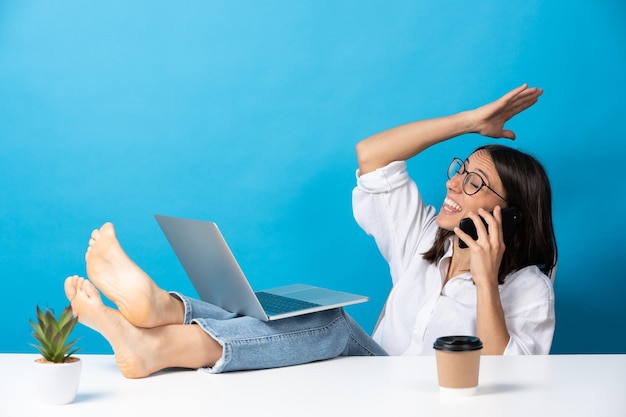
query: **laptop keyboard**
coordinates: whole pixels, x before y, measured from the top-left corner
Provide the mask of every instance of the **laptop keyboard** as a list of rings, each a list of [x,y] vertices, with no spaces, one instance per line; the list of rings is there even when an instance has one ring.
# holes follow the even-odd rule
[[[264,292],[255,292],[256,295],[264,309],[268,315],[288,313],[294,311],[302,310],[319,306],[319,304],[312,303],[301,300],[291,298]]]

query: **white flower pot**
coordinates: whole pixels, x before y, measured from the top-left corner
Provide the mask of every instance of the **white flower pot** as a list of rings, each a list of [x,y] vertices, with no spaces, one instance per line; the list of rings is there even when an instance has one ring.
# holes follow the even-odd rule
[[[42,404],[57,405],[68,404],[74,401],[77,393],[82,365],[82,361],[78,358],[72,357],[70,362],[62,363],[51,363],[46,361],[42,358],[35,361],[34,366],[33,383]]]

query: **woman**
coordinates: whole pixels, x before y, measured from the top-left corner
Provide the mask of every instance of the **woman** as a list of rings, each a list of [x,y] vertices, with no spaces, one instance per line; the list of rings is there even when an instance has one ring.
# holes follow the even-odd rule
[[[507,148],[487,147],[476,151],[465,161],[452,167],[447,196],[438,217],[433,208],[424,205],[414,183],[409,179],[403,162],[430,146],[464,133],[474,132],[493,137],[515,138],[512,131],[503,130],[504,122],[535,103],[542,91],[523,85],[494,102],[474,110],[442,118],[405,125],[374,136],[358,144],[359,178],[354,194],[355,217],[368,234],[372,234],[390,266],[394,285],[374,342],[341,308],[267,323],[248,317],[239,317],[215,306],[162,289],[124,253],[109,222],[93,232],[86,255],[88,281],[75,275],[65,279],[65,292],[80,322],[101,333],[112,346],[118,366],[124,375],[131,378],[143,377],[168,367],[205,368],[211,372],[278,367],[350,355],[431,354],[434,337],[456,333],[476,334],[484,341],[484,353],[548,353],[554,328],[553,295],[550,281],[534,264],[548,271],[555,258],[555,243],[551,220],[550,191],[543,169],[534,159]],[[504,242],[501,227],[501,209],[513,203],[520,209],[523,219],[511,241]],[[457,227],[464,216],[476,222],[478,241],[474,241]],[[117,310],[103,305],[99,290],[115,303]],[[460,249],[456,244],[459,238],[468,243],[468,249]],[[484,218],[489,230],[479,221]]]
[[[391,355],[432,353],[432,345],[438,336],[454,334],[475,334],[484,342],[483,354],[549,354],[554,328],[554,299],[552,285],[546,275],[554,266],[556,259],[556,245],[551,217],[551,190],[545,171],[534,158],[510,148],[494,145],[479,148],[464,161],[455,158],[448,171],[447,195],[437,216],[433,207],[424,205],[416,186],[406,174],[406,161],[430,146],[465,133],[478,133],[485,136],[514,139],[514,132],[503,129],[504,123],[514,115],[535,103],[543,91],[523,85],[494,102],[474,110],[436,119],[417,122],[386,131],[358,143],[359,177],[353,197],[354,215],[361,227],[375,238],[381,252],[389,264],[394,285],[387,302],[384,315],[374,334],[374,339]],[[502,231],[501,208],[516,206],[521,214],[516,233],[505,241]],[[472,219],[479,234],[476,242],[457,227],[464,217]],[[458,244],[459,238],[468,244],[469,249],[461,249]],[[487,222],[489,233],[480,218]]]

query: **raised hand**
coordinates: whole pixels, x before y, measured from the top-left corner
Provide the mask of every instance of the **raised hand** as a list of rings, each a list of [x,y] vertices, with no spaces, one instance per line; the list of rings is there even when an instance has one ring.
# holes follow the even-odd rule
[[[510,130],[504,129],[505,123],[513,117],[530,107],[537,102],[539,97],[543,92],[543,90],[535,87],[530,88],[525,84],[513,90],[512,90],[500,98],[492,102],[475,109],[471,111],[477,123],[476,133],[489,137],[515,139],[515,133]]]

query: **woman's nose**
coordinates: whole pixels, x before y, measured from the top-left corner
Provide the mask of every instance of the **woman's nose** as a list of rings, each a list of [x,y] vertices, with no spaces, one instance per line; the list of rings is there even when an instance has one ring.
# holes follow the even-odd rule
[[[446,187],[449,189],[458,193],[462,192],[462,185],[464,177],[464,176],[460,174],[456,174],[446,182]]]

